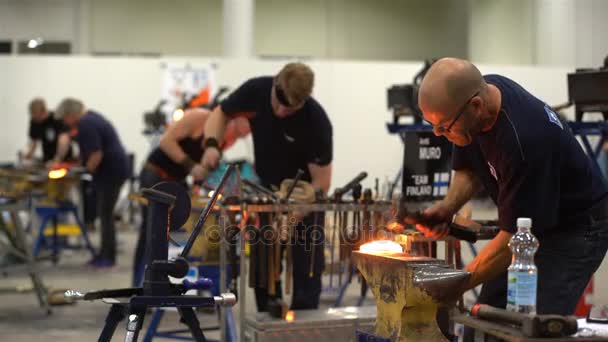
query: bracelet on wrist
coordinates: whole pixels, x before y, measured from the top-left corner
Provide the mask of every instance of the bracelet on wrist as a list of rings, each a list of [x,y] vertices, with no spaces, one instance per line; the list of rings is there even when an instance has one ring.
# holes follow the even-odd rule
[[[205,139],[203,145],[203,146],[205,149],[210,148],[215,148],[218,150],[220,150],[219,145],[219,143],[217,139],[213,137],[208,137],[210,138]]]

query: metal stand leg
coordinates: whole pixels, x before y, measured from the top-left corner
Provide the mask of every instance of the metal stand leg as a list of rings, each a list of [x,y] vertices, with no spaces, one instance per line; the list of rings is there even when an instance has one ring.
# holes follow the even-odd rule
[[[207,341],[200,327],[200,324],[192,308],[180,307],[178,310],[184,324],[188,326],[193,338],[197,342],[205,342]]]
[[[227,274],[226,273],[227,268],[226,243],[226,233],[228,225],[228,218],[226,210],[222,209],[220,213],[220,229],[221,227],[220,236],[220,293],[225,293],[226,291]],[[220,319],[220,341],[225,342],[226,332],[226,325],[225,308],[219,305]],[[205,341],[203,336],[203,341]],[[198,319],[197,322],[198,325]]]
[[[156,334],[161,321],[165,311],[163,308],[157,308],[154,313],[152,317],[151,321],[145,336],[143,342],[151,342],[154,337]]]
[[[225,310],[226,316],[226,341],[229,342],[237,342],[236,329],[236,325],[234,321],[233,311],[229,308]]]
[[[44,241],[44,230],[48,221],[49,217],[45,215],[42,219],[40,224],[39,227],[39,231],[34,244],[33,251],[32,253],[33,257],[37,257],[39,253],[41,247]]]
[[[78,215],[78,213],[77,208],[74,207],[71,211],[75,218],[76,222],[80,229],[83,240],[84,238],[86,248],[90,251],[93,258],[95,257],[95,251],[89,239],[86,227],[80,219]]]
[[[125,342],[136,342],[138,338],[139,333],[141,330],[143,323],[146,310],[145,307],[140,309],[132,309],[128,317],[127,326],[127,332],[125,338]]]
[[[240,330],[239,341],[244,342],[244,338],[246,310],[246,296],[248,273],[249,271],[246,266],[246,240],[247,215],[243,213],[242,218],[243,222],[242,222],[240,242],[240,253],[239,257],[240,261],[239,267],[240,267],[239,291],[239,295],[238,299],[239,303],[239,320]],[[235,331],[236,334],[236,328]]]
[[[52,256],[52,260],[53,264],[57,264],[58,260],[59,249],[58,242],[58,214],[56,214],[51,217],[51,219],[53,227],[53,237]]]
[[[47,289],[44,286],[37,272],[33,256],[27,246],[26,239],[22,225],[17,212],[11,210],[10,215],[14,225],[16,238],[19,243],[25,257],[28,268],[29,274],[40,304],[40,306],[46,310],[47,314],[52,313],[48,303]]]
[[[118,324],[125,318],[125,309],[126,309],[123,305],[117,304],[113,304],[106,318],[105,324],[103,329],[99,337],[98,342],[110,342]]]

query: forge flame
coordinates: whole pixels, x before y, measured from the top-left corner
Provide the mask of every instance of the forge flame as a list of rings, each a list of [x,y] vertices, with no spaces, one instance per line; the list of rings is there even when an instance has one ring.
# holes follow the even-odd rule
[[[378,240],[363,244],[360,248],[360,252],[368,254],[382,254],[399,253],[403,253],[403,248],[397,243],[393,241],[387,240]]]
[[[57,169],[51,170],[48,172],[48,177],[51,179],[59,179],[65,177],[67,173],[67,169],[65,168],[61,168]]]

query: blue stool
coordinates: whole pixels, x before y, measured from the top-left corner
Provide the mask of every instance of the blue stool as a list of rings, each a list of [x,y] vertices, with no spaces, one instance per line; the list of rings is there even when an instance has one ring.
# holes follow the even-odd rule
[[[356,342],[390,342],[390,340],[382,337],[377,336],[371,333],[365,331],[357,330],[356,333]]]
[[[57,220],[60,215],[65,214],[71,214],[73,215],[80,230],[80,232],[85,242],[85,246],[90,252],[93,258],[95,255],[95,251],[91,244],[85,227],[79,218],[76,206],[69,202],[62,202],[55,206],[40,206],[35,208],[36,214],[42,219],[38,229],[38,233],[33,248],[33,256],[37,257],[42,248],[51,248],[53,252],[53,261],[56,261],[60,246],[57,234]],[[44,231],[50,219],[55,227],[52,242],[48,242],[44,235]],[[62,244],[61,248],[75,248],[70,246]]]
[[[163,308],[155,310],[145,336],[142,342],[151,342],[155,336],[156,337],[179,340],[192,341],[191,337],[180,335],[188,331],[186,330],[176,330],[159,332],[158,329],[165,311]],[[212,281],[212,285],[208,288],[213,296],[220,296],[220,270],[219,265],[204,265],[198,267],[199,277],[202,278],[207,278]],[[224,312],[226,316],[226,341],[231,342],[236,342],[236,327],[231,308],[225,308]],[[212,328],[202,328],[203,331],[208,330],[218,330],[214,327]],[[220,341],[207,339],[208,342],[218,342]],[[227,268],[227,274],[229,273],[230,265]]]

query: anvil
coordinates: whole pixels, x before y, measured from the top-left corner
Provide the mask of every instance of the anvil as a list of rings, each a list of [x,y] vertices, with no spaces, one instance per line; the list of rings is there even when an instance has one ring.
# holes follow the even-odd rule
[[[375,334],[393,342],[448,341],[441,332],[436,321],[436,315],[439,306],[451,303],[459,296],[459,289],[471,275],[466,271],[451,269],[444,261],[427,257],[416,256],[400,253],[368,254],[357,251],[352,253],[354,262],[365,279],[375,298],[377,309],[377,315],[375,327]]]

